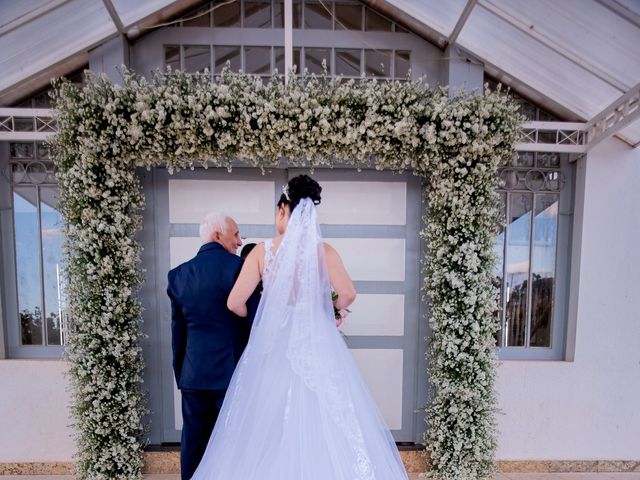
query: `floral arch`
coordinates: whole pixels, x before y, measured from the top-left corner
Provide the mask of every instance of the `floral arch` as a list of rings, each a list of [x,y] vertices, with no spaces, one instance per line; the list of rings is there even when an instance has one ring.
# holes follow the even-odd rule
[[[427,409],[428,432],[425,441],[435,477],[445,479],[475,479],[491,474],[496,443],[494,378],[495,374],[496,290],[492,281],[494,232],[500,220],[496,193],[497,169],[511,159],[522,121],[513,102],[499,92],[450,96],[447,91],[416,82],[334,81],[313,77],[294,80],[286,85],[276,78],[265,84],[258,78],[226,71],[212,84],[207,73],[194,76],[179,72],[158,73],[151,82],[124,70],[122,86],[94,76],[82,90],[67,82],[58,82],[55,96],[59,131],[52,141],[60,188],[60,207],[65,221],[70,331],[68,354],[74,397],[72,409],[78,434],[78,475],[83,478],[141,478],[145,401],[141,387],[143,363],[140,345],[141,309],[135,294],[143,279],[136,233],[140,228],[144,201],[135,167],[165,166],[171,171],[202,166],[231,167],[234,159],[264,170],[277,167],[284,158],[289,166],[331,167],[335,161],[357,167],[409,171],[424,178],[424,196],[429,208],[420,235],[429,243],[424,265],[423,291],[430,298],[432,338],[426,354],[430,362],[429,379],[434,388],[433,401]]]

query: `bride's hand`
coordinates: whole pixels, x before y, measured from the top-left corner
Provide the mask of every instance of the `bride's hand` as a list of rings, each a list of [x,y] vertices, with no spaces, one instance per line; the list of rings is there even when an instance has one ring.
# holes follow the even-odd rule
[[[350,312],[348,309],[341,309],[338,311],[339,315],[336,319],[336,327],[340,327]]]

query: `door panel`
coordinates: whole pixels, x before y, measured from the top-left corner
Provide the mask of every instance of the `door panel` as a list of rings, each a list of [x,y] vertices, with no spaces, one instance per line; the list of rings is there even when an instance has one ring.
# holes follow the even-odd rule
[[[323,186],[323,199],[319,212],[324,239],[338,250],[354,280],[359,295],[341,329],[358,365],[396,440],[400,442],[412,442],[421,439],[422,421],[417,421],[416,408],[419,404],[417,378],[423,350],[420,317],[419,271],[421,248],[417,235],[421,213],[420,184],[412,175],[394,175],[387,172],[316,169],[312,176]],[[157,327],[148,334],[158,337],[159,348],[149,355],[158,361],[156,386],[151,385],[151,403],[155,408],[152,418],[152,442],[179,442],[181,426],[180,396],[173,379],[171,356],[170,306],[166,291],[166,274],[168,270],[193,257],[201,244],[198,235],[198,222],[207,213],[214,210],[226,212],[238,222],[244,242],[257,242],[276,234],[274,223],[275,206],[286,180],[304,171],[279,169],[262,176],[258,170],[237,167],[231,174],[221,169],[199,169],[170,175],[163,169],[154,170],[151,192],[147,192],[147,204],[153,196],[153,219],[145,219],[145,226],[153,226],[153,234],[147,232],[143,235],[146,249],[154,248],[145,263],[152,262],[151,269],[155,275],[156,319],[146,319]]]

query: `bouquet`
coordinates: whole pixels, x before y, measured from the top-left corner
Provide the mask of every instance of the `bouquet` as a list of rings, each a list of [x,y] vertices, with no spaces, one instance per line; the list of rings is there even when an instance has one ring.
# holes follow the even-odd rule
[[[346,309],[337,309],[335,305],[335,301],[337,300],[338,296],[336,292],[332,290],[331,293],[331,298],[333,305],[334,312],[334,316],[336,321],[336,326],[339,327],[346,318],[351,311],[352,310]]]

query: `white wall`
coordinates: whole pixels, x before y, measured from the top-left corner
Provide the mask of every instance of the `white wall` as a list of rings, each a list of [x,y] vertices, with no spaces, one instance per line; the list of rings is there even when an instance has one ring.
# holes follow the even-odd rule
[[[504,414],[499,416],[499,459],[640,460],[640,452],[640,327],[640,148],[632,149],[618,139],[609,139],[596,146],[587,156],[583,226],[581,237],[580,280],[575,339],[575,356],[573,362],[525,361],[505,361],[500,365],[497,385],[500,407]]]
[[[67,367],[63,360],[0,360],[0,463],[19,462],[70,462],[75,451],[68,409],[70,398],[65,374]]]

